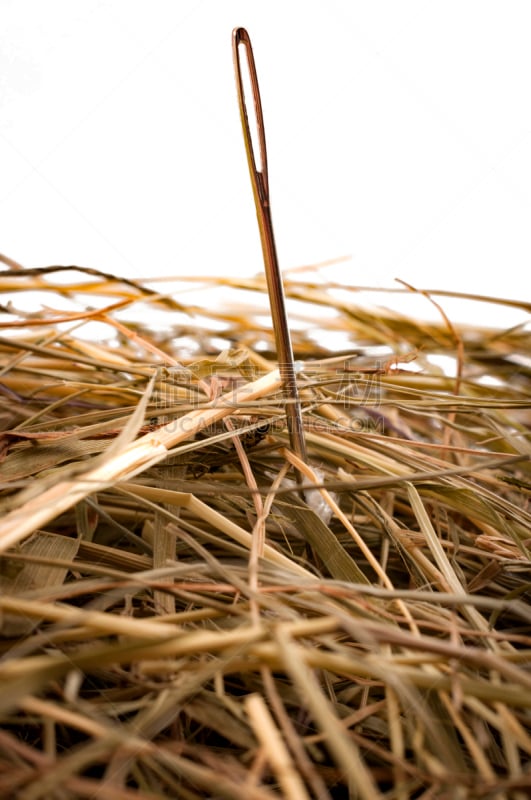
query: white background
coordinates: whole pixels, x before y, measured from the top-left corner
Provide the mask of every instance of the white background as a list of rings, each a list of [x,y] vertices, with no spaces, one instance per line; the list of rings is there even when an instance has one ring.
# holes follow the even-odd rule
[[[236,100],[231,51],[231,30],[240,24],[250,31],[259,74],[267,134],[273,214],[280,261],[284,270],[346,255],[352,257],[330,270],[333,277],[353,285],[392,286],[396,277],[425,289],[446,289],[529,300],[531,245],[531,7],[528,2],[389,0],[365,2],[337,0],[295,2],[227,0],[81,1],[0,0],[0,251],[28,266],[74,262],[133,277],[211,274],[253,275],[263,268]],[[488,306],[489,323],[501,314],[494,306]]]

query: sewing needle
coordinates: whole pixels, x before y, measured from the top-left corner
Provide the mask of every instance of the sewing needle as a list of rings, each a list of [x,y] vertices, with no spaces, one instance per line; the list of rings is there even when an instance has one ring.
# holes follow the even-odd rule
[[[306,461],[306,448],[290,331],[287,316],[282,277],[279,268],[271,214],[265,131],[257,73],[249,33],[243,28],[235,28],[233,32],[233,56],[241,121],[261,241],[280,375],[283,385],[290,447],[301,460]],[[245,52],[255,115],[259,162],[257,160],[248,116],[242,72],[241,47]]]

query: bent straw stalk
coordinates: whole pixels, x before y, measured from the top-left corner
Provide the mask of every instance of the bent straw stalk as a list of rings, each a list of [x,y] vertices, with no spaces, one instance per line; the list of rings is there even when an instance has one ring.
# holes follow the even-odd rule
[[[246,385],[213,400],[210,406],[192,411],[180,418],[172,421],[156,431],[145,435],[127,445],[113,456],[96,467],[77,474],[72,479],[59,482],[5,516],[0,525],[0,553],[15,545],[36,529],[42,526],[89,495],[120,481],[128,480],[167,458],[169,449],[232,413],[239,404],[259,399],[278,390],[282,383],[279,372],[275,370]]]

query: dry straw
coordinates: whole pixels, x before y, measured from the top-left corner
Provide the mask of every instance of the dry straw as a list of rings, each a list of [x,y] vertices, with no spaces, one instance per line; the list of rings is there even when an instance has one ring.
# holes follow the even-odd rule
[[[329,321],[351,346],[339,354],[316,344],[308,327],[294,325],[294,350],[302,365],[298,378],[307,452],[306,462],[290,451],[285,404],[270,334],[258,323],[266,287],[260,279],[238,283],[255,292],[258,305],[244,316],[227,300],[224,333],[218,330],[223,315],[201,307],[202,326],[193,325],[198,303],[187,310],[173,300],[183,293],[159,294],[140,283],[79,269],[59,284],[57,267],[30,270],[4,269],[0,284],[13,297],[2,322],[1,598],[0,791],[7,798],[81,797],[372,798],[470,797],[523,798],[529,793],[531,749],[529,436],[530,408],[529,334],[523,326],[500,330],[421,322],[356,305],[357,291],[320,282],[289,281],[285,290],[307,317],[317,302],[335,310]],[[42,311],[27,313],[20,309],[28,291],[47,292]],[[457,358],[457,379],[441,372],[432,356]],[[230,288],[237,302],[238,281],[203,280],[203,285]],[[97,320],[108,330],[96,344],[89,327]],[[197,348],[186,354],[184,344],[195,330]]]
[[[227,293],[222,312],[199,300],[185,304],[182,278],[160,293],[155,282],[132,281],[83,267],[23,268],[4,257],[0,290],[11,298],[2,307],[0,347],[0,616],[0,796],[25,800],[51,798],[287,800],[481,798],[524,800],[531,790],[530,423],[531,390],[530,333],[522,323],[506,330],[453,324],[443,310],[449,297],[440,291],[420,294],[440,311],[440,321],[427,323],[359,302],[361,288],[328,283],[319,273],[287,281],[296,367],[277,369],[277,342],[262,321],[268,297],[264,279],[203,279],[195,284]],[[327,350],[310,322],[322,308],[318,325],[336,332],[343,349]],[[526,302],[468,297],[468,301],[530,312]],[[45,297],[40,309],[24,310],[24,299],[34,291]],[[291,424],[301,418],[304,439],[294,440]],[[441,355],[454,365],[453,375],[437,367]]]

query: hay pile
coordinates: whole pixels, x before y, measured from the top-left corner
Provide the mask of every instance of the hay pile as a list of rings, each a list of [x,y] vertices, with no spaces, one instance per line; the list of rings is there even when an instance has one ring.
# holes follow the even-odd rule
[[[353,289],[294,280],[286,287],[304,321],[294,331],[309,460],[304,465],[289,452],[280,382],[263,305],[262,281],[226,281],[246,302],[223,311],[188,303],[182,286],[170,293],[98,272],[52,268],[30,270],[4,269],[0,285],[13,298],[3,308],[1,399],[0,529],[2,637],[0,641],[0,796],[8,798],[109,798],[119,800],[226,798],[246,800],[487,798],[524,800],[531,787],[530,428],[531,385],[530,334],[523,326],[503,331],[416,321],[391,312],[363,310]],[[317,326],[335,330],[347,344],[343,352],[327,350],[307,322],[318,308],[330,312]],[[22,310],[22,299],[35,291],[47,293],[41,310]],[[456,378],[443,373],[433,356],[454,358]],[[293,483],[297,474],[305,475],[303,489]]]

